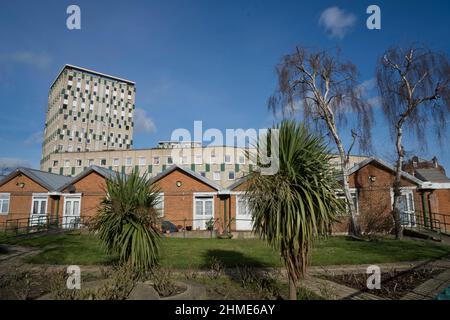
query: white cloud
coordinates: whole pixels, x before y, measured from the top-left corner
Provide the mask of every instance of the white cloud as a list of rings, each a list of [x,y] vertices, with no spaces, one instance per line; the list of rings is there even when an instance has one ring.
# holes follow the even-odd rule
[[[146,110],[145,110],[137,108],[136,109],[134,113],[134,117],[135,129],[134,127],[135,132],[139,132],[150,133],[155,131],[156,127],[153,121],[147,114]]]
[[[348,13],[344,10],[337,7],[329,7],[322,12],[319,19],[319,25],[324,27],[331,37],[336,37],[342,39],[349,30],[356,22],[356,17],[353,13]]]
[[[0,62],[14,63],[25,64],[33,66],[37,68],[45,68],[51,63],[51,59],[48,55],[44,54],[39,54],[28,51],[19,51],[11,53],[0,53]]]
[[[43,133],[41,130],[30,135],[24,142],[27,145],[41,144],[43,141]]]

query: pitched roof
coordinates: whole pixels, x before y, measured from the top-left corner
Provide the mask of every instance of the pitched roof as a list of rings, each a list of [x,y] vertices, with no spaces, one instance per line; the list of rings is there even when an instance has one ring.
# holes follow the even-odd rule
[[[89,174],[93,172],[95,172],[107,179],[111,179],[112,178],[117,174],[115,171],[105,168],[93,165],[87,168],[80,173],[76,176],[72,178],[64,184],[59,187],[58,190],[61,191],[85,177]]]
[[[387,169],[393,172],[397,171],[396,170],[394,166],[383,160],[373,157],[371,157],[367,159],[357,163],[350,169],[348,174],[350,175],[354,173],[370,163],[374,162]],[[401,175],[402,177],[411,181],[415,183],[420,186],[421,185],[423,181],[420,180],[408,173],[402,170]],[[342,177],[339,178],[342,179]]]
[[[55,174],[51,173],[30,168],[19,167],[8,175],[4,179],[0,181],[0,185],[5,183],[14,177],[19,173],[23,174],[45,188],[49,191],[55,191],[65,184],[72,180],[72,178],[67,176]]]
[[[442,183],[450,182],[450,179],[443,173],[439,170],[435,168],[425,168],[423,169],[415,169],[415,176],[421,180],[423,181],[436,182],[444,182]]]
[[[231,191],[233,190],[245,182],[249,179],[249,175],[245,175],[237,180],[227,187],[227,190]]]
[[[221,187],[219,185],[197,173],[196,172],[184,167],[175,164],[165,170],[149,180],[153,183],[161,179],[177,169],[182,171],[187,174],[199,180],[213,188],[220,191]]]

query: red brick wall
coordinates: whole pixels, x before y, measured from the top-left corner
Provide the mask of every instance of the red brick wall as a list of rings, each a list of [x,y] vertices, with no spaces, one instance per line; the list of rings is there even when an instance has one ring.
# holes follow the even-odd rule
[[[106,183],[104,177],[95,172],[91,172],[80,180],[73,184],[75,188],[74,193],[82,193],[80,215],[84,219],[89,218],[95,216],[97,212],[99,204],[105,196],[105,191]],[[60,215],[62,218],[63,210],[63,203],[64,199],[62,199],[60,210]],[[68,193],[70,191],[67,189],[62,192]]]
[[[197,179],[187,174],[180,170],[176,170],[157,181],[156,183],[160,189],[164,194],[164,211],[165,213],[164,220],[170,221],[176,225],[184,226],[184,219],[187,219],[186,224],[188,226],[193,226],[193,221],[192,223],[194,209],[193,208],[193,198],[195,192],[217,192],[217,190]],[[218,218],[220,221],[215,225],[221,232],[223,224],[223,201],[220,201],[217,195],[214,195],[214,219]],[[182,185],[178,188],[176,184],[177,181],[181,181]]]
[[[30,217],[32,202],[32,197],[33,193],[46,193],[49,191],[20,172],[19,174],[0,186],[0,193],[10,193],[10,202],[8,215],[0,215],[0,222],[12,219],[27,219]],[[48,200],[47,209],[48,213],[54,213],[56,210],[56,200],[49,196]],[[20,188],[17,184],[24,183],[24,187]]]
[[[350,188],[358,188],[359,215],[358,220],[363,232],[378,231],[376,232],[389,231],[392,227],[393,220],[391,213],[392,207],[390,190],[395,179],[394,173],[387,169],[375,163],[370,163],[351,175],[349,178]],[[333,228],[333,232],[338,233],[349,231],[349,225],[350,221],[349,217],[342,217],[341,222],[336,224]],[[416,191],[413,192],[415,209],[421,208],[420,194]],[[417,185],[406,179],[402,178],[401,183],[403,187],[413,187]],[[370,181],[368,176],[375,177],[375,181]]]

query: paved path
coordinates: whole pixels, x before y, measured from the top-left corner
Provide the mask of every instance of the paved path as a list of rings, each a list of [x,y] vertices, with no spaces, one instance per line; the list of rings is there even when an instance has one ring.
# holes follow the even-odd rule
[[[308,268],[308,273],[301,285],[328,299],[378,300],[383,299],[379,297],[366,292],[362,292],[331,281],[318,278],[317,276],[327,274],[365,273],[369,264],[363,265],[312,266]],[[417,268],[434,268],[445,269],[445,271],[437,275],[419,286],[403,297],[402,299],[434,299],[441,291],[450,286],[450,257],[437,260],[377,264],[383,270],[393,270],[402,271]],[[24,270],[37,271],[44,269],[48,271],[64,270],[68,266],[60,265],[40,265],[28,264],[23,261],[24,258],[31,255],[37,254],[40,250],[34,248],[14,246],[9,246],[10,254],[0,255],[0,276],[6,272],[20,269]],[[97,266],[81,266],[81,271],[87,273],[97,273],[102,272],[102,269],[108,269],[111,267]],[[286,271],[281,268],[277,269],[271,268],[257,268],[254,272],[272,272],[275,270],[284,276]],[[225,273],[231,275],[236,274],[236,269],[231,268],[225,270]],[[184,273],[188,270],[174,270],[174,273]],[[207,270],[195,271],[199,274],[205,274]]]

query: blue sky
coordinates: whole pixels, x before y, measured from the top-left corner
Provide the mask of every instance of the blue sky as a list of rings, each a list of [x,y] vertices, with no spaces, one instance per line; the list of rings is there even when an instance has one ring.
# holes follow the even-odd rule
[[[424,43],[432,48],[450,52],[450,1],[274,1],[220,0],[198,1],[17,1],[2,1],[0,13],[0,129],[0,157],[3,162],[26,163],[38,168],[41,151],[41,140],[49,86],[64,64],[73,64],[133,80],[137,83],[136,106],[138,110],[134,140],[134,148],[152,147],[160,140],[169,139],[172,131],[177,128],[193,129],[193,120],[203,120],[203,128],[260,128],[272,125],[275,120],[267,108],[267,100],[276,87],[275,66],[283,55],[290,52],[298,45],[321,49],[340,47],[344,56],[357,65],[366,84],[373,84],[376,60],[388,46],[415,42]],[[450,132],[447,128],[442,148],[429,136],[428,150],[418,145],[413,137],[406,136],[405,146],[408,153],[415,153],[428,159],[435,155],[450,172],[450,155],[447,142]],[[374,145],[373,154],[388,160],[393,160],[394,150],[388,127],[375,104],[376,123],[373,129]],[[375,3],[381,8],[382,30],[369,31],[366,27],[366,7]],[[81,7],[81,30],[67,30],[66,25],[66,7],[75,3]],[[318,23],[322,13],[333,6],[337,16],[329,17],[328,29]],[[375,100],[377,92],[372,88],[369,96]]]

